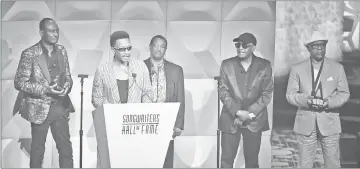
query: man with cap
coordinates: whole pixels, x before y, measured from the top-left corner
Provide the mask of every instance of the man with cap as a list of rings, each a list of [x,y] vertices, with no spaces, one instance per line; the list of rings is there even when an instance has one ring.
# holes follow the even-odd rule
[[[339,63],[325,57],[326,51],[326,45],[328,40],[320,31],[315,31],[310,39],[304,44],[310,54],[310,58],[297,64],[292,67],[290,74],[287,88],[286,97],[289,103],[298,107],[295,120],[294,129],[299,147],[300,153],[300,159],[299,164],[301,168],[312,168],[316,153],[317,141],[320,141],[324,159],[325,168],[340,168],[340,163],[339,144],[341,129],[339,114],[339,108],[348,100],[350,96],[348,84],[343,66]]]
[[[239,146],[241,135],[243,136],[243,141],[245,164],[245,168],[259,168],[258,157],[260,147],[262,132],[269,129],[267,106],[272,97],[273,87],[273,83],[271,62],[265,59],[257,57],[253,53],[256,47],[257,41],[255,37],[250,33],[242,33],[239,37],[234,39],[237,55],[231,58],[224,60],[221,64],[219,86],[220,98],[223,104],[222,110],[219,123],[219,128],[222,132],[221,137],[222,156],[221,157],[221,168],[232,168]]]

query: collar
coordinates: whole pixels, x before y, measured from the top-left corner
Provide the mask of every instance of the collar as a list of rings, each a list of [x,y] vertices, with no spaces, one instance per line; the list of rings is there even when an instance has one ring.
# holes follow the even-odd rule
[[[41,40],[39,43],[41,48],[44,54],[44,51],[47,55],[49,52],[45,46],[43,44]],[[54,43],[53,47],[53,51],[52,52],[56,51],[56,47]]]
[[[253,65],[253,64],[255,61],[257,57],[256,55],[252,54],[252,59],[250,65],[250,66]],[[240,63],[241,63],[241,59],[237,56],[235,56],[239,62]]]
[[[163,68],[164,66],[164,64],[165,62],[163,58],[158,64],[158,67]],[[155,68],[155,65],[152,59],[150,57],[150,62],[152,66],[152,68]]]

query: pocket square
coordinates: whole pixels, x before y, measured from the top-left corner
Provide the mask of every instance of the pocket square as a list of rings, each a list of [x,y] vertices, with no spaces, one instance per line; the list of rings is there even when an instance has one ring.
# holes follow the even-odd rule
[[[329,81],[333,81],[334,80],[333,77],[330,77],[326,80]]]

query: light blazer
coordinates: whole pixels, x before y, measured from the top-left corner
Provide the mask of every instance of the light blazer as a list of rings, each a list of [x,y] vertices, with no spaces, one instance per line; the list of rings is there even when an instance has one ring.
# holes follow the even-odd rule
[[[248,93],[245,97],[240,90],[238,84],[243,82],[238,78],[241,72],[240,67],[241,64],[237,56],[222,61],[220,71],[219,91],[221,100],[223,104],[222,112],[220,116],[219,127],[220,130],[227,133],[235,133],[238,127],[234,125],[234,121],[236,118],[236,112],[239,110],[245,110],[255,114],[256,118],[247,125],[248,129],[253,132],[265,131],[269,129],[267,106],[271,100],[274,86],[273,83],[271,62],[265,59],[257,57],[254,54],[252,62],[252,69],[254,69],[254,78],[249,80],[248,89]]]
[[[164,60],[164,65],[166,81],[166,98],[165,102],[180,102],[180,105],[175,124],[175,127],[182,129],[184,129],[185,100],[184,85],[184,76],[182,67],[166,60]],[[144,61],[147,67],[149,72],[151,72],[152,62],[151,64],[150,58],[149,58]],[[151,76],[150,73],[149,76]]]
[[[330,59],[325,58],[322,72],[319,80],[322,84],[323,94],[323,99],[328,99],[329,105],[329,109],[325,111],[317,112],[309,110],[309,106],[307,104],[307,97],[311,95],[312,88],[311,65],[310,58],[297,64],[292,67],[290,74],[287,88],[286,97],[289,103],[298,107],[295,120],[294,128],[294,132],[305,135],[310,135],[315,126],[315,120],[317,123],[321,134],[325,136],[341,133],[341,127],[339,113],[338,109],[345,103],[347,102],[350,96],[348,84],[345,72],[343,67],[341,64]]]
[[[17,98],[14,108],[14,113],[19,112],[23,118],[33,123],[38,124],[42,124],[47,117],[51,103],[51,98],[45,94],[46,88],[51,81],[50,75],[46,61],[40,42],[39,42],[27,49],[22,52],[18,67],[16,73],[15,77],[14,82],[15,89],[20,91]],[[60,71],[65,71],[65,83],[69,84],[71,89],[67,92],[70,93],[73,82],[71,77],[66,49],[62,45],[56,44],[53,49],[60,52],[59,63]],[[74,112],[74,108],[68,95],[66,95],[63,102],[67,112]]]
[[[115,64],[113,60],[106,62],[97,69],[94,76],[92,91],[92,103],[95,108],[99,107],[103,104],[121,104],[121,102],[116,79],[115,74],[114,64]],[[153,103],[153,95],[151,91],[151,84],[148,70],[144,62],[140,60],[130,59],[129,64],[129,84],[128,99],[128,103]],[[133,74],[137,74],[134,79]]]

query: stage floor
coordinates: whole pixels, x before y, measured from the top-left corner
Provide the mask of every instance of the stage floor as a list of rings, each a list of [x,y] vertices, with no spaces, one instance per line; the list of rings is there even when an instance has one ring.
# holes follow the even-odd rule
[[[271,141],[272,147],[272,168],[298,168],[298,163],[299,157],[298,148],[295,136],[295,133],[290,129],[283,129],[279,128],[277,129],[273,129]],[[315,168],[324,168],[322,152],[319,144],[316,151],[316,157],[314,161]]]

